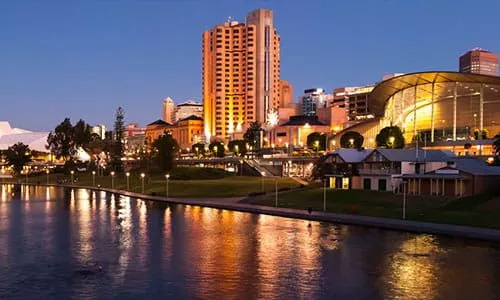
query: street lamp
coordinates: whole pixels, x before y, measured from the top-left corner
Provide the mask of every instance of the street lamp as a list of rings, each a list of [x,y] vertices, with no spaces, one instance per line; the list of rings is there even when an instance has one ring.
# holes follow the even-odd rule
[[[389,137],[389,141],[392,149],[393,147],[394,149],[394,145],[395,137],[391,136]]]
[[[235,152],[235,154],[238,154],[239,150],[239,146],[237,145],[234,146]]]
[[[275,182],[275,206],[278,207],[278,179],[276,179]]]
[[[314,143],[315,149],[316,147],[316,152],[320,151],[319,150],[319,140],[316,140]]]
[[[324,178],[323,191],[323,211],[326,212],[326,204],[327,192],[326,194],[327,188],[327,177]]]
[[[144,195],[144,181],[145,175],[146,174],[142,173],[140,175],[142,183],[142,192]]]
[[[218,151],[218,147],[216,144],[213,149],[214,149],[214,156],[217,157],[218,155],[217,156]]]
[[[26,180],[25,179],[27,185],[28,183],[28,172],[29,171],[25,170],[25,174]]]
[[[240,176],[243,176],[243,162],[245,161],[241,160],[239,161],[240,163]]]
[[[126,172],[125,176],[126,174],[127,187],[127,191],[131,190],[130,189],[130,185],[129,182],[130,172]]]
[[[70,171],[71,177],[71,184],[75,183],[74,182],[74,170],[72,170]]]
[[[353,148],[354,148],[354,140],[352,137],[350,140],[349,138],[350,147]]]
[[[264,172],[266,171],[262,171],[261,173],[262,179],[262,189],[263,193],[265,191],[264,178],[266,173]]]
[[[166,180],[166,197],[169,198],[169,180],[170,174],[166,174],[165,176]]]
[[[111,188],[114,189],[114,180],[115,172],[113,171],[110,172],[111,178]]]
[[[406,218],[406,191],[407,187],[406,189],[407,182],[405,180],[403,183],[403,202],[402,219],[405,220]]]
[[[50,172],[48,168],[46,171],[46,176],[47,186],[49,183],[49,174]]]
[[[92,171],[93,185],[95,188],[95,179],[96,171]]]

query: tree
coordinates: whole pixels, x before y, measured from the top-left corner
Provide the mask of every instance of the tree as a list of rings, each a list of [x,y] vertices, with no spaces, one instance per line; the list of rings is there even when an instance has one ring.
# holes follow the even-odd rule
[[[12,166],[13,170],[14,170],[15,174],[20,174],[23,168],[27,163],[31,162],[31,152],[28,145],[24,144],[20,142],[11,146],[4,152],[5,160],[7,161],[7,165]]]
[[[122,159],[124,151],[124,145],[123,141],[124,137],[124,111],[122,107],[118,107],[116,114],[114,126],[114,132],[112,149],[111,154],[111,169],[117,172],[122,172],[123,168]]]
[[[81,118],[73,127],[73,138],[74,145],[77,149],[81,147],[83,149],[87,151],[90,149],[90,144],[93,138],[93,137],[90,126],[83,120]]]
[[[47,149],[52,153],[59,159],[62,158],[66,161],[67,160],[76,153],[76,151],[73,136],[73,127],[69,118],[65,118],[59,125],[57,125],[53,132],[51,131],[48,136],[47,141],[48,144]]]
[[[494,152],[497,157],[500,157],[500,134],[497,134],[494,138],[493,146]]]
[[[354,131],[347,131],[342,135],[340,140],[340,144],[342,148],[352,148],[361,149],[362,146],[364,141],[364,137],[358,132]]]
[[[194,153],[198,156],[204,156],[205,154],[205,145],[201,143],[195,143],[197,144],[193,144],[191,148],[193,153]]]
[[[327,141],[327,137],[324,133],[314,132],[307,136],[307,145],[309,149],[313,149],[316,151],[322,151],[326,150]]]
[[[228,147],[231,152],[233,152],[238,155],[242,155],[244,156],[247,152],[247,148],[246,150],[247,144],[245,140],[233,140],[228,143]]]
[[[209,149],[213,154],[216,157],[224,157],[224,153],[225,147],[224,143],[223,143],[219,141],[215,141],[209,144]]]
[[[255,147],[260,144],[260,136],[262,131],[263,131],[261,123],[258,121],[254,121],[256,122],[251,122],[249,127],[246,132],[245,132],[243,137],[246,142],[250,145],[254,147]]]
[[[482,131],[476,129],[473,134],[474,135],[474,139],[476,140],[483,139],[481,140],[487,139],[488,131],[485,129],[482,130]],[[481,135],[480,133],[481,132]]]
[[[170,171],[174,167],[174,163],[175,157],[179,150],[179,146],[176,140],[172,136],[170,132],[166,132],[161,136],[153,142],[153,148],[156,150],[154,154],[154,158],[158,166],[164,171]]]
[[[393,148],[400,149],[404,147],[405,142],[404,137],[401,130],[398,126],[389,126],[382,129],[376,137],[376,143],[377,147],[388,148]]]

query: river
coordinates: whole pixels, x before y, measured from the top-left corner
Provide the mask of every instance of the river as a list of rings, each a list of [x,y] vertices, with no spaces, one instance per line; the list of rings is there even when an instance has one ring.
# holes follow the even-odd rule
[[[17,190],[11,185],[0,186],[0,299],[56,298],[61,299],[330,299],[500,299],[500,245],[495,243],[333,224],[199,207],[145,201],[107,193],[49,187],[23,187]]]

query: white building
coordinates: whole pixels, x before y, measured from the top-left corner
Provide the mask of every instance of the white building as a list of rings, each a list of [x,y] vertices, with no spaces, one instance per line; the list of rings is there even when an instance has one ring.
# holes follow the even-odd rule
[[[190,100],[180,104],[175,107],[175,122],[184,119],[193,115],[198,117],[203,118],[203,105],[200,103]]]

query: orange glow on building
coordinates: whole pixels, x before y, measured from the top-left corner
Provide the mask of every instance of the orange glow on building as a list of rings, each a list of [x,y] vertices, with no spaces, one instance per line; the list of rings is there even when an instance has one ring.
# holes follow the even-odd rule
[[[265,124],[267,112],[274,108],[278,108],[280,103],[280,38],[273,24],[273,15],[271,10],[259,9],[247,14],[246,23],[240,23],[229,20],[203,33],[202,93],[204,116],[204,134],[208,141],[212,138],[217,137],[229,139],[238,127],[245,131],[249,122],[259,121]]]

